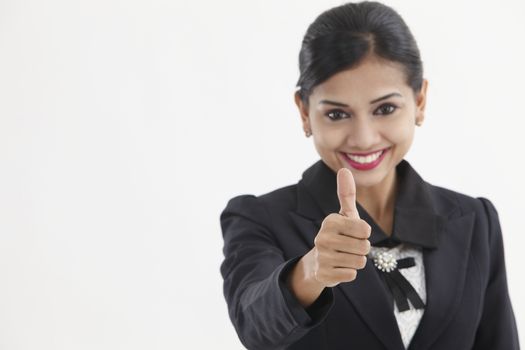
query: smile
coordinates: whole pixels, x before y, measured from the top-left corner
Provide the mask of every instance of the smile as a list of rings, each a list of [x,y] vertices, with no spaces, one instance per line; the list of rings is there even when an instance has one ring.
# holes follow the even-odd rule
[[[390,148],[386,148],[375,152],[363,155],[359,155],[348,153],[342,153],[349,164],[354,168],[358,170],[369,170],[375,168],[382,160],[389,149]]]
[[[381,150],[366,156],[361,156],[353,155],[349,153],[346,154],[350,159],[356,162],[363,164],[370,163],[374,161],[379,158],[383,151],[384,150]]]

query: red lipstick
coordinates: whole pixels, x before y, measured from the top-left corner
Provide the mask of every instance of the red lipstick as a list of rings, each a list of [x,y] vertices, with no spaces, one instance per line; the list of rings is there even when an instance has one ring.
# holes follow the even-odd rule
[[[373,169],[378,166],[385,156],[386,154],[389,150],[389,148],[382,150],[382,152],[380,156],[374,161],[369,163],[364,164],[354,161],[348,157],[346,153],[342,153],[342,154],[344,158],[351,167],[356,169],[359,170],[369,170]],[[369,152],[371,153],[362,154],[352,153],[352,155],[366,156],[372,154],[376,153],[377,152]]]

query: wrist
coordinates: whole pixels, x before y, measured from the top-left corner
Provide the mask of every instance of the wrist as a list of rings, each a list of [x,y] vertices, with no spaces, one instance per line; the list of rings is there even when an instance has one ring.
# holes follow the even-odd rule
[[[304,308],[308,307],[316,300],[324,289],[326,287],[318,281],[315,276],[313,253],[313,249],[300,259],[292,269],[287,279],[287,285],[289,289]]]

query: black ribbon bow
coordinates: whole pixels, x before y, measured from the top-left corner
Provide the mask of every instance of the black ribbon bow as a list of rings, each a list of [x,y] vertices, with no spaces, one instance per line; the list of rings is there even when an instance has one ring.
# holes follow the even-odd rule
[[[407,257],[409,258],[397,259],[397,267],[389,272],[377,269],[389,288],[393,296],[399,311],[402,312],[410,309],[408,299],[416,309],[424,308],[425,304],[420,297],[417,292],[407,279],[400,273],[399,269],[415,266],[415,261],[413,257]]]

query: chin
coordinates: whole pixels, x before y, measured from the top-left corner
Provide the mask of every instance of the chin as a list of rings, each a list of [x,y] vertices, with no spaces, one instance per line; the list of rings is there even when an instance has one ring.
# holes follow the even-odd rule
[[[354,180],[357,188],[358,187],[364,188],[371,187],[378,185],[382,181],[384,177],[380,179],[379,179],[375,177],[367,176],[365,175],[363,179],[360,179],[360,177],[354,175]]]

